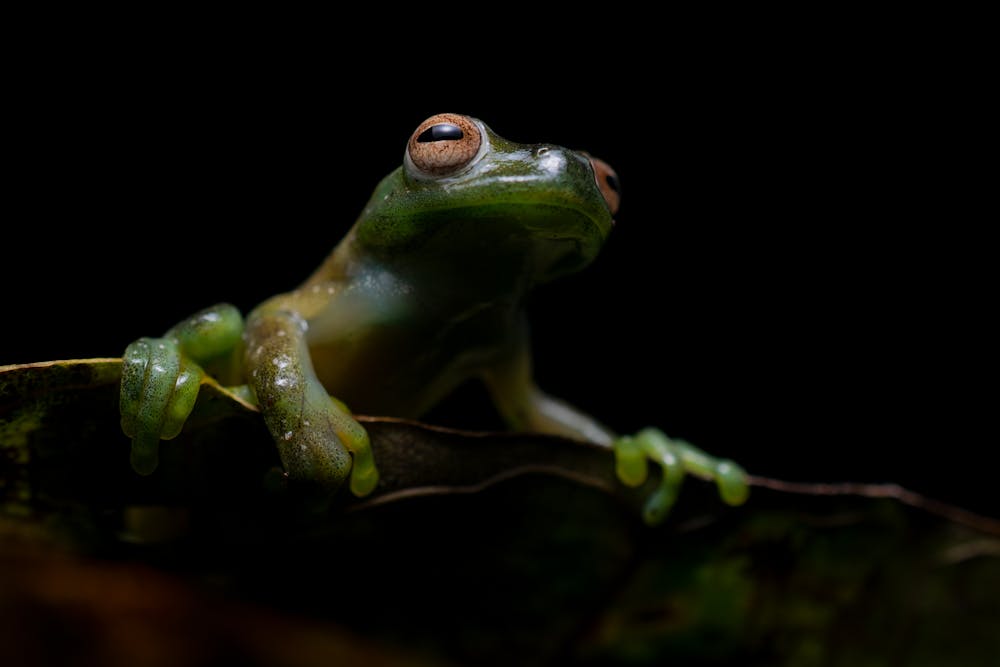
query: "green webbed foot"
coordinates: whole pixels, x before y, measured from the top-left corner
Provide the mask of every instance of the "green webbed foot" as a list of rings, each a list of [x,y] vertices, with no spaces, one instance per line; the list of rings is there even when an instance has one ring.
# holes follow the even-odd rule
[[[721,499],[729,505],[739,505],[746,501],[749,491],[746,472],[732,460],[714,458],[685,441],[671,439],[657,429],[646,429],[633,436],[623,436],[614,441],[617,477],[627,486],[636,487],[646,482],[649,460],[662,467],[663,474],[656,489],[646,502],[643,513],[644,519],[650,525],[658,524],[663,520],[676,500],[685,474],[691,474],[704,479],[716,481]]]
[[[242,329],[242,317],[234,307],[223,304],[202,311],[174,327],[161,338],[142,338],[130,344],[124,353],[120,394],[121,426],[126,435],[132,439],[131,462],[133,469],[141,475],[152,474],[159,464],[159,441],[175,438],[181,431],[196,402],[201,382],[207,375],[202,365],[228,355],[239,342]]]

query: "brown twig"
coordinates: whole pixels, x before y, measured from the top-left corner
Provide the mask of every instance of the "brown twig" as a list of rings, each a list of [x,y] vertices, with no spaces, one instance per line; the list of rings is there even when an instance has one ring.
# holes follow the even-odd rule
[[[870,498],[889,498],[911,507],[942,517],[980,532],[1000,537],[1000,520],[980,515],[947,503],[927,497],[896,484],[889,483],[883,484],[845,482],[841,483],[821,483],[793,482],[752,475],[747,479],[751,485],[780,492],[805,495],[828,496],[856,496]]]

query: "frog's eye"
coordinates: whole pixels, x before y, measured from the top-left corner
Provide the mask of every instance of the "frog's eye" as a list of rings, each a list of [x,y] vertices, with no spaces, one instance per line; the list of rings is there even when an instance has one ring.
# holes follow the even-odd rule
[[[475,160],[483,143],[482,133],[477,123],[467,116],[455,114],[439,114],[429,118],[419,125],[409,140],[407,151],[408,162],[423,176],[444,176],[457,172]]]
[[[616,172],[605,162],[595,157],[588,155],[590,161],[593,168],[597,184],[605,200],[612,215],[616,215],[620,202],[620,185]]]

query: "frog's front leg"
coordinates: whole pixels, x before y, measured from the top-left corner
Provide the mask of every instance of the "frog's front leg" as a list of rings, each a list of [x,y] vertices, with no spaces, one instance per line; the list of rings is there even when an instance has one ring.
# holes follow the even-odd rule
[[[131,462],[134,469],[141,474],[151,474],[158,465],[159,443],[161,439],[172,439],[178,435],[193,408],[202,382],[210,372],[228,372],[237,352],[243,327],[242,316],[233,305],[219,304],[196,313],[172,328],[159,338],[142,338],[129,345],[124,353],[120,391],[121,426],[126,435],[132,439]]]
[[[636,487],[647,481],[649,461],[661,467],[662,473],[657,489],[646,501],[643,514],[646,523],[655,524],[663,520],[676,499],[686,473],[716,482],[723,502],[733,505],[743,504],[748,494],[747,476],[740,466],[729,460],[712,457],[686,442],[671,439],[657,429],[646,429],[633,436],[619,436],[579,410],[546,394],[537,387],[532,378],[530,352],[523,328],[519,336],[484,374],[484,379],[500,412],[512,428],[550,433],[580,438],[612,448],[615,455],[617,476],[626,486]]]
[[[367,495],[376,487],[378,477],[367,432],[353,417],[345,405],[329,395],[315,374],[305,339],[307,323],[295,310],[283,309],[279,300],[265,304],[249,315],[245,335],[248,382],[262,412],[267,426],[276,444],[287,475],[292,481],[333,491],[349,476],[351,492],[359,496]]]

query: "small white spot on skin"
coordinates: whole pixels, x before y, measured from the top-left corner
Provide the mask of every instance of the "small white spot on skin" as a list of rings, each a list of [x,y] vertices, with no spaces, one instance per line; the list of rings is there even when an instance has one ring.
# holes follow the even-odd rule
[[[295,371],[295,365],[294,360],[290,355],[284,354],[279,354],[271,358],[271,363],[277,370],[271,375],[274,386],[287,390],[297,387],[299,383],[299,379]]]
[[[159,350],[165,350],[166,348],[164,344],[163,343],[159,343],[157,347],[158,347]]]
[[[308,427],[309,426],[311,425],[310,421],[308,420],[303,420],[303,425]]]
[[[336,290],[334,286],[330,286],[326,288],[327,294],[332,295],[336,292]]]
[[[283,330],[279,330],[276,332],[276,336],[280,337],[284,337],[286,336],[286,332]]]
[[[302,451],[306,451],[307,448],[305,444],[300,444],[300,450]]]
[[[322,286],[317,284],[317,285],[312,286],[311,291],[316,294],[320,293],[321,289],[322,291]]]
[[[255,348],[254,353],[253,353],[255,357],[259,357],[262,354],[263,350],[263,345],[259,345]]]
[[[292,431],[288,431],[283,434],[283,439],[287,441],[291,439],[293,437],[293,433]]]

